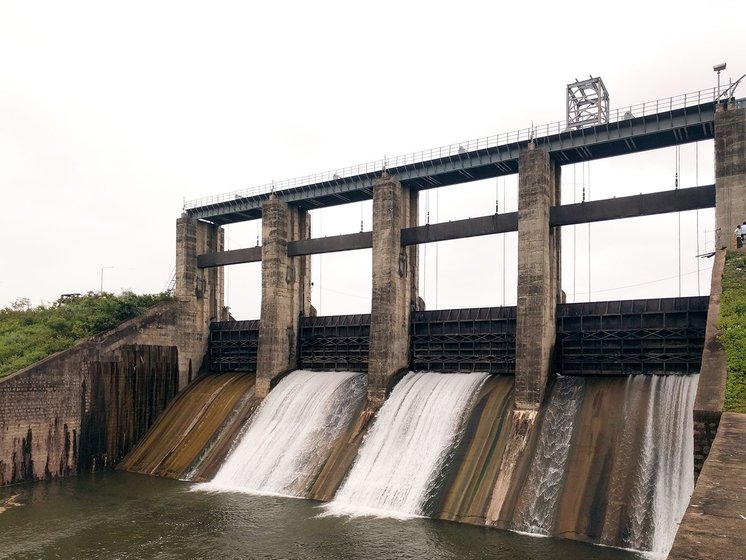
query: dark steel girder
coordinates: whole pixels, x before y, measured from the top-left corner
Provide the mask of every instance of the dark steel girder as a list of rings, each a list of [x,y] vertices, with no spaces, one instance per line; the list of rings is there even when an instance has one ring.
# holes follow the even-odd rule
[[[550,212],[550,226],[555,227],[708,208],[715,207],[715,185],[703,186],[551,207]],[[401,244],[405,246],[511,232],[518,230],[518,212],[512,212],[407,228],[401,231]],[[288,243],[288,255],[297,256],[372,248],[372,231],[352,234],[295,241]],[[249,249],[243,249],[198,255],[198,267],[202,268],[261,261],[261,246]]]
[[[712,103],[698,105],[581,129],[568,130],[534,139],[539,148],[548,150],[559,164],[569,164],[666,147],[714,138],[714,107]],[[528,141],[520,141],[460,154],[456,157],[442,157],[392,168],[387,171],[403,184],[415,190],[420,190],[518,173],[518,158],[521,151],[526,149]],[[371,199],[373,183],[379,173],[365,173],[357,176],[336,179],[275,192],[278,198],[304,209],[330,206]],[[270,194],[266,193],[186,210],[189,216],[222,225],[261,217],[261,206]]]

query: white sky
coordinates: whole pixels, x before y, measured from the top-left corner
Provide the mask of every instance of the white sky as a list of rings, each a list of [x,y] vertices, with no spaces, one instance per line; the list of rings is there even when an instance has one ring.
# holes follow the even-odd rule
[[[61,293],[99,290],[102,266],[106,291],[161,292],[174,267],[175,222],[183,201],[423,149],[564,119],[566,84],[590,74],[602,76],[611,95],[611,109],[715,86],[712,64],[728,61],[723,80],[746,73],[746,2],[720,1],[716,9],[700,2],[602,2],[586,5],[554,2],[387,2],[37,2],[0,0],[0,192],[1,198],[0,307],[26,296],[35,304],[54,301]],[[592,224],[588,259],[588,226],[564,230],[564,287],[570,301],[590,298],[595,300],[678,295],[678,215]],[[429,308],[443,308],[515,304],[515,234],[507,234],[503,289],[503,236],[440,243],[421,250],[422,291]],[[671,149],[563,168],[564,202],[579,200],[583,182],[593,200],[673,188],[676,152]],[[370,251],[314,256],[313,302],[322,314],[368,312],[370,307]],[[432,222],[494,213],[496,181],[432,191],[421,199],[422,223],[428,206]],[[694,213],[682,214],[682,295],[708,293],[710,260],[702,262],[698,289],[696,254],[712,247],[713,211]],[[259,312],[259,264],[229,267],[228,302],[236,318],[256,318]],[[314,236],[360,231],[361,204],[314,212]],[[257,225],[252,223],[228,227],[229,249],[255,245]],[[695,145],[681,147],[681,186],[696,184]],[[711,141],[698,146],[699,185],[713,182]],[[515,210],[515,176],[499,182],[501,212]],[[364,229],[370,230],[370,203],[363,204]]]

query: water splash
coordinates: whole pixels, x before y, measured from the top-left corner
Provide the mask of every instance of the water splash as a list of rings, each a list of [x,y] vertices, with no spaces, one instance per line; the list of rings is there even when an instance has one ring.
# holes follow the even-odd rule
[[[574,425],[574,421],[583,392],[584,382],[581,378],[564,377],[559,379],[556,384],[542,424],[542,429],[526,482],[522,489],[518,504],[513,529],[520,532],[543,535],[551,535],[566,471]]]
[[[303,497],[329,455],[334,441],[352,421],[354,413],[366,394],[366,378],[364,374],[349,372],[315,372],[299,370],[286,377],[273,389],[252,417],[243,435],[211,482],[196,486],[200,490],[224,490]]]
[[[458,374],[418,373],[409,374],[402,379],[384,404],[365,439],[351,471],[332,502],[323,507],[328,515],[382,515],[396,517],[423,516],[423,506],[442,467],[462,430],[465,415],[471,408],[477,391],[488,377],[487,373]]]

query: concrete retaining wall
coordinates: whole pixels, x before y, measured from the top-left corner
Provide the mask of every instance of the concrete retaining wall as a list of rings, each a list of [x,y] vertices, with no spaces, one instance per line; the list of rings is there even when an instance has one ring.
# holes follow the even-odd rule
[[[152,423],[156,409],[161,410],[178,390],[176,357],[186,360],[188,371],[183,374],[186,379],[197,373],[202,357],[200,348],[195,348],[195,342],[182,334],[180,305],[174,301],[154,307],[144,316],[126,322],[114,329],[82,341],[69,349],[51,356],[0,381],[0,485],[68,476],[76,473],[84,465],[97,466],[103,462],[90,460],[85,453],[109,456],[108,445],[126,431],[130,437],[143,432],[143,425],[134,430],[135,417],[147,410],[148,422]],[[85,445],[81,456],[81,430],[85,417],[92,414],[105,425],[97,427],[99,440]],[[135,396],[143,383],[161,387],[139,400]],[[165,347],[158,350],[143,347],[134,351],[130,345],[143,345]],[[122,356],[135,351],[137,357],[122,361]],[[160,384],[153,379],[168,377],[171,381]],[[140,368],[134,368],[133,361],[140,361]]]

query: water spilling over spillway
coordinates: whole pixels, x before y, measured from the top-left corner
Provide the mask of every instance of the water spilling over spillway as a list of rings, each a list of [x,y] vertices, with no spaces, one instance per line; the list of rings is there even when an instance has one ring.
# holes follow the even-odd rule
[[[698,376],[637,376],[611,378],[559,378],[551,389],[548,401],[538,417],[521,458],[514,467],[510,486],[498,507],[492,503],[494,517],[489,517],[484,499],[473,505],[444,500],[437,517],[483,522],[498,527],[529,533],[566,537],[614,546],[665,553],[670,546],[693,489],[693,429],[692,410]],[[475,432],[469,444],[469,449],[495,449],[483,464],[493,466],[500,461],[500,450],[508,447],[511,439],[510,420],[504,419],[501,428],[488,433]],[[480,489],[493,487],[500,474],[493,469],[492,480],[484,480],[484,471],[462,466],[451,474],[450,488],[458,487],[468,496]]]
[[[363,374],[347,372],[315,372],[299,370],[289,375],[278,384],[255,412],[242,436],[211,483],[200,485],[202,489],[239,491],[278,494],[302,497],[307,495],[308,489],[330,455],[335,441],[350,424],[366,392],[366,378]]]
[[[364,441],[357,458],[346,480],[326,510],[333,514],[352,514],[421,515],[425,513],[423,507],[462,428],[466,413],[470,410],[475,393],[488,377],[484,373],[461,374],[409,373],[401,380],[383,406]]]
[[[404,376],[370,424],[371,411],[364,411],[366,380],[363,374],[335,372],[295,372],[280,382],[262,403],[253,396],[253,375],[208,375],[194,382],[173,404],[123,464],[124,469],[202,481],[218,475],[207,488],[291,495],[332,502],[323,507],[331,514],[406,516],[421,515],[536,534],[557,536],[620,547],[666,553],[693,488],[692,407],[698,379],[695,375],[559,378],[549,387],[544,408],[525,417],[513,410],[514,378],[503,376],[421,373]],[[508,450],[520,439],[522,452],[512,457]]]

